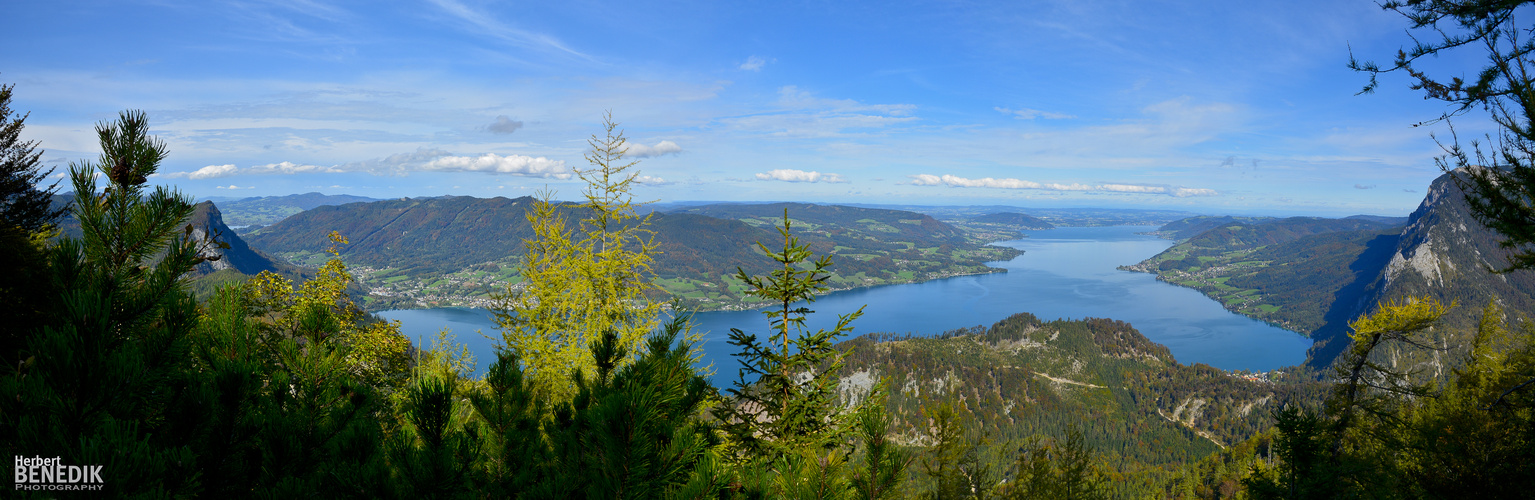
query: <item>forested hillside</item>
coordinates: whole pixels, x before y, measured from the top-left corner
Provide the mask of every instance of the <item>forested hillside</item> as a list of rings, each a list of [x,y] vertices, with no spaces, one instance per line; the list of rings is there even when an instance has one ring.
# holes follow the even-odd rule
[[[372,289],[370,308],[484,304],[491,294],[517,282],[516,271],[524,240],[533,237],[526,214],[534,199],[440,197],[316,207],[248,236],[254,246],[298,263],[315,264],[322,256],[323,236],[333,229],[347,235],[353,242],[342,255],[357,267],[364,283]],[[835,206],[795,205],[796,234],[818,252],[840,256],[831,281],[838,289],[911,282],[963,274],[999,272],[983,263],[1017,256],[1017,250],[993,246],[955,227],[917,213]],[[773,239],[764,220],[783,215],[784,205],[720,205],[649,214],[657,252],[653,269],[662,287],[699,309],[739,306],[745,298],[740,284],[729,278],[738,267],[757,274],[769,270],[754,242]],[[573,218],[582,217],[580,207],[565,204],[559,209]]]
[[[879,378],[889,383],[889,410],[894,419],[895,438],[907,444],[931,444],[925,428],[934,404],[953,399],[969,420],[971,444],[994,453],[998,472],[1003,469],[1007,449],[1034,437],[1060,437],[1075,429],[1081,431],[1104,465],[1117,472],[1118,493],[1129,498],[1151,494],[1179,467],[1268,430],[1274,409],[1290,405],[1316,406],[1324,399],[1328,387],[1301,374],[1291,376],[1230,373],[1203,365],[1186,366],[1175,362],[1165,347],[1147,340],[1130,324],[1109,319],[1043,321],[1023,312],[988,327],[954,331],[935,338],[889,338],[871,334],[841,344],[849,353],[840,383],[844,398],[855,397]]]

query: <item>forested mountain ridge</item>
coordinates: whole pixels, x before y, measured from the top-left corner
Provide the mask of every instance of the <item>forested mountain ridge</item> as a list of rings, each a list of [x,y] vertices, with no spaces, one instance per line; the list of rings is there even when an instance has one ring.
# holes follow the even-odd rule
[[[1200,364],[1188,366],[1177,363],[1166,348],[1147,339],[1128,323],[1109,319],[1043,321],[1025,312],[988,326],[959,330],[931,338],[883,338],[878,335],[862,336],[843,343],[840,348],[851,351],[842,372],[842,398],[852,401],[882,376],[888,384],[888,405],[896,439],[908,444],[930,445],[926,420],[935,401],[956,400],[970,419],[974,434],[997,446],[1038,436],[1060,436],[1072,429],[1082,430],[1087,441],[1114,469],[1146,481],[1155,476],[1132,473],[1175,468],[1267,430],[1273,424],[1272,411],[1287,404],[1317,405],[1325,395],[1326,386],[1303,375],[1230,373]],[[1121,497],[1140,497],[1149,493],[1154,481],[1120,490]]]
[[[1159,280],[1195,288],[1222,302],[1229,309],[1315,338],[1308,364],[1319,369],[1328,366],[1346,345],[1347,322],[1372,311],[1380,302],[1424,295],[1459,306],[1441,320],[1440,332],[1473,332],[1482,305],[1495,298],[1506,311],[1528,311],[1535,305],[1535,277],[1529,273],[1493,274],[1488,269],[1507,265],[1495,234],[1473,219],[1461,190],[1449,173],[1439,176],[1405,226],[1387,226],[1394,218],[1360,217],[1341,219],[1292,218],[1251,224],[1237,222],[1213,227],[1147,260],[1124,269],[1155,273]],[[1442,337],[1435,339],[1450,348],[1450,359],[1462,354],[1470,339]],[[1438,358],[1429,361],[1436,371],[1459,363]]]
[[[873,234],[888,234],[891,241],[910,241],[921,247],[964,243],[966,235],[957,228],[926,215],[908,211],[799,203],[773,203],[769,204],[718,204],[678,209],[671,212],[702,215],[721,219],[738,220],[755,227],[773,227],[786,212],[795,224],[801,226],[804,234],[820,235],[840,245],[853,239],[878,240]]]
[[[1200,290],[1233,311],[1308,335],[1325,325],[1330,305],[1340,299],[1353,301],[1363,293],[1360,281],[1369,279],[1385,259],[1382,244],[1400,229],[1364,219],[1323,219],[1304,217],[1244,221],[1228,218],[1203,217],[1170,224],[1158,232],[1175,235],[1202,228],[1207,229],[1142,262],[1121,269],[1157,274],[1159,280]]]
[[[656,250],[652,267],[662,287],[700,309],[740,306],[743,288],[731,278],[738,267],[750,273],[766,273],[772,264],[761,257],[755,243],[778,239],[765,221],[789,208],[795,234],[819,253],[837,255],[831,284],[838,289],[911,282],[956,275],[998,272],[984,263],[1018,256],[1017,250],[992,246],[965,231],[922,214],[889,210],[801,204],[717,205],[650,214]],[[517,282],[516,271],[524,240],[533,236],[525,215],[534,198],[437,197],[316,207],[261,230],[248,237],[254,246],[298,263],[312,265],[322,254],[328,232],[336,229],[352,240],[342,253],[372,290],[369,308],[463,305],[487,305],[489,295]],[[567,203],[560,208],[571,223],[583,217],[584,209]]]
[[[1207,216],[1194,216],[1170,222],[1160,227],[1155,231],[1149,232],[1161,237],[1181,241],[1191,238],[1211,229],[1224,225],[1237,224],[1250,224],[1273,219],[1268,217]]]
[[[1010,212],[1000,212],[969,218],[971,223],[995,224],[1014,227],[1018,229],[1037,230],[1052,229],[1056,226],[1042,219],[1025,214]]]

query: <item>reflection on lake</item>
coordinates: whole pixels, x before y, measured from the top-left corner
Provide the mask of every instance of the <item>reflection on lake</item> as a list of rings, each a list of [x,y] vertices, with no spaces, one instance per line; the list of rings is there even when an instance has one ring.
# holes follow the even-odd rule
[[[1115,266],[1139,262],[1171,246],[1171,241],[1134,233],[1150,230],[1144,225],[1027,231],[1029,238],[997,243],[1026,251],[1023,256],[991,265],[1009,270],[1005,273],[958,277],[913,284],[884,286],[833,293],[811,304],[810,328],[830,328],[837,318],[866,305],[864,316],[853,323],[855,336],[874,331],[931,335],[957,328],[991,324],[1017,312],[1031,312],[1042,319],[1104,317],[1127,321],[1152,340],[1168,347],[1177,360],[1185,364],[1203,363],[1224,369],[1268,370],[1303,363],[1310,339],[1228,311],[1198,291],[1156,281],[1154,275],[1116,270]],[[475,331],[500,339],[488,310],[447,308],[441,309],[384,311],[380,316],[401,321],[403,331],[413,339],[430,341],[441,328],[448,327],[475,353],[481,373],[494,357],[494,343]],[[732,327],[767,336],[767,320],[760,311],[721,311],[697,313],[693,330],[704,333],[704,361],[717,367],[716,385],[733,380],[737,366],[726,340]]]

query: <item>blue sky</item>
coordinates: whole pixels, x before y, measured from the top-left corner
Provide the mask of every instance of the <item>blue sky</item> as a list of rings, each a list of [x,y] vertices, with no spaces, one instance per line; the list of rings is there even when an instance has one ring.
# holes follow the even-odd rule
[[[144,109],[172,152],[154,181],[196,196],[266,196],[315,191],[386,198],[446,195],[523,196],[547,187],[570,200],[582,186],[570,176],[607,109],[626,131],[643,177],[637,196],[659,200],[778,200],[894,204],[1140,207],[1223,213],[1404,215],[1416,207],[1437,171],[1432,133],[1447,136],[1445,125],[1411,126],[1445,110],[1408,90],[1405,76],[1389,75],[1376,95],[1355,96],[1367,78],[1345,68],[1350,52],[1383,62],[1407,41],[1404,20],[1365,1],[1228,2],[1084,1],[1040,2],[513,2],[454,0],[409,2],[251,1],[9,1],[0,41],[0,82],[15,84],[13,109],[31,112],[23,137],[39,141],[48,162],[62,166],[98,155],[92,126],[124,109]],[[1480,55],[1467,51],[1432,61],[1441,71],[1470,72]],[[1462,137],[1488,132],[1484,117],[1472,114],[1454,122]]]

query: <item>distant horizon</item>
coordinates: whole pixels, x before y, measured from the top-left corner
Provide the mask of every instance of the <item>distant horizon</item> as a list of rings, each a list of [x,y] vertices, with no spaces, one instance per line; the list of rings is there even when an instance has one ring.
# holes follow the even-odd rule
[[[1218,212],[1145,207],[1075,206],[1029,206],[980,203],[972,204],[875,203],[844,203],[821,201],[789,200],[660,200],[646,203],[649,205],[675,206],[696,205],[733,204],[752,205],[757,204],[802,203],[870,208],[898,209],[919,208],[988,208],[1022,210],[1094,210],[1184,213],[1208,216],[1308,217],[1341,218],[1356,216],[1409,217],[1412,210],[1398,215],[1379,213],[1335,213],[1327,214],[1283,212],[1274,210],[1266,211],[1261,210]],[[238,196],[192,196],[195,202],[212,201],[216,204],[221,201],[235,201],[258,198],[276,198],[309,194],[319,194],[325,196],[350,196],[368,198],[374,201],[387,201],[401,198],[379,198],[347,193],[326,193],[317,191],[282,195]],[[482,199],[531,197],[533,195],[509,196],[475,196],[466,194],[458,195],[448,195],[403,197],[414,199],[420,199],[464,196]],[[562,198],[561,202],[580,202]],[[59,192],[60,196],[74,193],[70,192]]]

